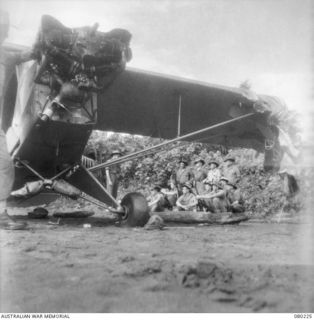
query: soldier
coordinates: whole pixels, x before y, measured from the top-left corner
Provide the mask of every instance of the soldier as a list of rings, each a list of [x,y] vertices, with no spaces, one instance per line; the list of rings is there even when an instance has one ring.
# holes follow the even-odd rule
[[[111,166],[106,168],[106,185],[107,189],[111,195],[115,198],[117,198],[119,182],[121,175],[121,170],[119,165],[113,165]],[[109,161],[112,161],[118,159],[123,154],[118,150],[114,150],[111,154]]]
[[[3,123],[2,119],[5,115],[3,112],[4,94],[15,69],[14,66],[20,63],[31,59],[31,53],[8,53],[3,50],[2,45],[8,34],[9,26],[9,17],[7,13],[1,10],[0,11],[0,57],[1,61],[0,66],[0,126],[1,124],[0,133],[0,227],[12,230],[20,230],[26,228],[26,224],[21,222],[17,222],[7,214],[6,207],[6,201],[9,196],[13,186],[14,178],[14,168],[13,163],[7,149],[6,138],[2,128]]]
[[[195,166],[195,167],[193,171],[193,181],[196,192],[196,194],[202,194],[204,190],[204,185],[203,181],[206,179],[207,173],[205,169],[204,168],[205,161],[203,159],[199,158],[194,162]]]
[[[201,211],[209,211],[213,212],[213,207],[210,199],[206,198],[211,194],[212,190],[212,186],[211,183],[207,182],[205,182],[204,185],[204,191],[200,194],[196,195],[196,197],[198,200],[198,206]]]
[[[166,201],[163,194],[161,192],[161,188],[158,186],[156,186],[151,189],[151,196],[146,200],[150,201],[148,203],[149,209],[150,207],[150,212],[159,212],[164,211],[166,205]]]
[[[225,162],[225,166],[223,170],[223,174],[225,178],[226,177],[230,183],[235,184],[239,182],[240,178],[240,172],[238,167],[235,163],[235,158],[233,157],[228,157],[223,161]]]
[[[182,193],[183,193],[178,199],[176,203],[176,204],[178,210],[189,211],[196,211],[197,207],[197,200],[195,196],[192,192],[192,185],[189,183],[187,183],[183,185],[182,189]]]
[[[182,189],[184,184],[189,183],[192,181],[193,176],[191,171],[189,167],[188,166],[188,161],[184,159],[181,159],[179,162],[179,168],[176,172],[176,183],[180,194],[182,193]]]
[[[244,202],[244,200],[240,191],[237,187],[237,186],[229,182],[228,181],[225,185],[225,189],[227,193],[227,197],[229,204],[228,212],[229,211],[230,211],[234,213],[241,213],[245,211]]]
[[[229,182],[229,181],[226,177],[222,176],[219,181],[219,182],[223,189],[225,189],[225,187]]]
[[[176,186],[174,181],[172,180],[170,180],[170,184],[169,184],[168,188],[163,189],[162,192],[165,196],[168,201],[169,205],[171,209],[176,205],[176,202],[178,198],[178,190]]]
[[[213,183],[212,186],[212,192],[206,195],[202,195],[201,198],[203,199],[210,200],[210,203],[212,207],[211,210],[215,213],[226,212],[228,208],[228,202],[226,194],[226,191],[219,186],[218,183]]]
[[[221,176],[221,172],[219,168],[218,169],[219,165],[218,161],[212,160],[208,163],[210,167],[210,168],[207,174],[207,176],[204,182],[215,183],[219,182],[219,180]]]

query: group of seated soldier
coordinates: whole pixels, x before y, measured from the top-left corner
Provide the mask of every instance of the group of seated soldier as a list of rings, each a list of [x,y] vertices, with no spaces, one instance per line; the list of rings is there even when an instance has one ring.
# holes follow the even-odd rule
[[[148,204],[152,212],[157,211],[171,210],[182,211],[204,211],[216,213],[231,211],[239,213],[244,211],[244,201],[240,190],[237,185],[240,180],[240,172],[235,162],[235,158],[231,157],[227,157],[221,165],[215,159],[208,162],[209,169],[206,171],[205,161],[200,158],[195,161],[193,167],[189,166],[189,162],[182,158],[179,162],[179,167],[175,174],[171,178],[166,189],[157,185],[152,188],[151,195],[148,199]]]

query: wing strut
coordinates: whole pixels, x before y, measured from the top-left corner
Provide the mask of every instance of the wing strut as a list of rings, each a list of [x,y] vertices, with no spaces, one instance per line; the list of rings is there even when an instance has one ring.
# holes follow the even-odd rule
[[[138,151],[128,155],[123,156],[115,160],[112,160],[95,166],[87,169],[90,171],[95,171],[103,168],[122,163],[126,161],[134,160],[134,159],[153,153],[158,149],[175,142],[184,140],[191,137],[207,132],[213,129],[227,125],[231,123],[239,121],[251,117],[257,113],[249,113],[223,122],[201,129],[187,134],[186,134],[164,142],[146,149]]]
[[[179,99],[178,112],[178,124],[177,133],[177,137],[180,137],[181,133],[181,111],[182,101],[182,97],[183,96],[179,95]]]

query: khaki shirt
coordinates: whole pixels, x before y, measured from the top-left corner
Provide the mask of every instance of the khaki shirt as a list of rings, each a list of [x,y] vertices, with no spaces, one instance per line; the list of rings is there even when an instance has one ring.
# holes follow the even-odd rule
[[[159,207],[164,207],[165,205],[165,199],[163,195],[164,194],[162,194],[158,192],[156,195],[152,196],[150,196],[148,200],[149,200],[149,201],[148,205],[151,206],[152,204],[153,203],[157,205]]]
[[[208,171],[206,181],[210,182],[211,183],[215,182],[219,182],[219,181],[221,177],[221,173],[220,169],[216,168],[215,169],[211,169]]]
[[[14,179],[14,166],[7,149],[6,139],[5,135],[1,129],[0,130],[0,201],[6,200],[6,199],[10,194],[13,185]]]
[[[236,201],[240,204],[243,204],[244,201],[240,190],[238,189],[234,190],[229,190],[227,194],[227,197],[230,203],[231,204]]]
[[[189,193],[184,194],[179,197],[178,202],[179,204],[183,206],[187,206],[192,208],[196,206],[197,202],[195,195],[189,192]]]
[[[194,181],[199,182],[201,182],[206,178],[207,174],[205,169],[201,168],[202,169],[194,169],[193,173],[194,175]]]
[[[179,184],[183,184],[189,182],[192,178],[191,168],[187,167],[183,169],[178,169],[176,173],[176,180]]]
[[[240,177],[240,172],[237,166],[236,165],[232,165],[228,167],[226,167],[224,168],[223,173],[224,177],[226,177],[230,183],[235,184],[239,181]]]

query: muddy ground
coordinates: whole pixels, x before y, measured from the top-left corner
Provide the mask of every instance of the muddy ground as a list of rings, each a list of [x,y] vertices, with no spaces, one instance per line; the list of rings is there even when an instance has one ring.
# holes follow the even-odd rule
[[[194,225],[169,225],[163,230],[130,229],[109,224],[97,213],[96,216],[84,219],[61,219],[58,225],[48,224],[57,220],[50,216],[43,220],[28,220],[30,229],[26,231],[0,231],[1,241],[1,312],[205,312],[314,312],[314,285],[312,231],[309,221],[279,218],[268,221],[251,220],[237,225],[216,226]],[[24,215],[20,220],[29,219]],[[91,227],[83,227],[87,222]]]

